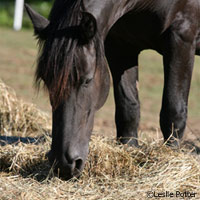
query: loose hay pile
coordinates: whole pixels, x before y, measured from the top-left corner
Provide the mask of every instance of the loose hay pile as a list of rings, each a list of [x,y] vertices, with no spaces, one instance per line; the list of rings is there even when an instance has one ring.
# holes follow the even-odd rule
[[[0,131],[1,135],[13,136],[14,135],[24,137],[30,136],[49,131],[51,126],[50,125],[50,120],[46,114],[35,107],[35,105],[23,102],[22,100],[18,100],[18,99],[13,89],[12,89],[4,84],[0,78]]]
[[[147,199],[147,195],[153,196],[149,191],[155,191],[155,195],[161,192],[172,192],[174,195],[176,191],[182,192],[181,195],[185,192],[196,193],[192,199],[200,199],[200,163],[198,157],[192,154],[187,150],[182,149],[175,151],[154,141],[151,143],[144,143],[140,149],[136,149],[124,146],[117,145],[114,141],[114,139],[104,138],[93,136],[90,143],[90,151],[86,165],[82,175],[79,180],[63,181],[54,176],[45,156],[50,147],[51,138],[45,135],[46,139],[43,143],[37,145],[33,144],[29,144],[7,145],[0,148],[0,199],[22,199],[27,200],[42,199],[97,199],[95,200],[104,199]],[[22,136],[32,135],[31,131],[37,132],[37,136],[45,133],[45,126],[47,132],[48,128],[47,121],[42,113],[34,107],[17,100],[16,95],[13,99],[13,91],[10,95],[9,90],[2,82],[0,91],[1,96],[5,89],[7,93],[5,104],[1,102],[1,121],[5,122],[1,126],[1,130],[9,130],[8,133],[12,135],[12,130]],[[38,120],[29,126],[34,127],[43,127],[36,130],[36,128],[31,128],[25,123],[26,129],[15,128],[21,123],[21,116],[23,123],[29,121],[25,116],[32,116],[32,119],[42,117],[43,121],[37,124]],[[19,112],[26,112],[18,115],[18,120],[14,119],[13,110],[16,114],[18,110],[25,107],[28,108]],[[179,195],[179,198],[170,198],[173,199],[181,199]],[[4,112],[7,117],[4,118]]]

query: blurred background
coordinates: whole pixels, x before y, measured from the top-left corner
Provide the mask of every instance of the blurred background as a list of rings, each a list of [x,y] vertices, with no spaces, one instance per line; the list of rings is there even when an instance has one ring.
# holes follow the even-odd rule
[[[13,26],[13,22],[15,5],[16,0],[1,0],[0,3],[0,25],[6,27],[11,27]],[[53,0],[25,0],[25,3],[27,3],[32,6],[32,7],[43,15],[43,16],[48,17],[49,12],[53,2]],[[23,20],[23,28],[31,28],[32,26],[30,21],[27,15],[24,15]]]
[[[48,95],[41,91],[38,94],[34,87],[34,73],[36,65],[37,53],[37,42],[33,36],[32,24],[25,12],[23,16],[23,20],[22,29],[19,31],[13,31],[13,25],[15,2],[14,0],[1,0],[0,3],[0,77],[4,82],[15,90],[17,94],[17,96],[25,101],[36,104],[39,108],[47,112],[51,115],[51,109],[49,104]],[[162,57],[156,52],[148,50],[143,52],[140,57],[140,67],[139,82],[141,106],[141,118],[140,131],[142,132],[152,130],[152,131],[159,130],[159,113],[161,105],[163,82],[163,76]],[[196,56],[194,72],[191,89],[189,101],[188,127],[186,132],[191,132],[200,134],[200,59]],[[114,113],[113,91],[111,86],[109,98],[104,106],[96,115],[94,132],[101,134],[115,136]],[[53,1],[47,0],[26,0],[35,10],[47,18]]]

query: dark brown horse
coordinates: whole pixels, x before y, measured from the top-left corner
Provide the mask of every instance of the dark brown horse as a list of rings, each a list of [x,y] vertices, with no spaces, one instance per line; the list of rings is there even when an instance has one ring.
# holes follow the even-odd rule
[[[123,144],[138,145],[137,138],[137,132],[140,115],[140,107],[137,88],[138,72],[138,54],[145,49],[153,49],[163,55],[164,65],[164,85],[163,100],[160,118],[160,125],[166,141],[172,133],[175,138],[182,138],[186,124],[188,99],[195,52],[200,50],[199,22],[200,16],[199,6],[200,1],[196,0],[56,0],[52,9],[48,20],[38,14],[28,6],[25,6],[34,26],[35,34],[39,40],[40,51],[36,73],[36,83],[43,81],[49,92],[53,116],[52,143],[49,159],[51,163],[55,163],[55,169],[60,169],[60,175],[69,178],[79,175],[83,168],[88,152],[88,146],[93,126],[94,115],[97,110],[103,106],[108,94],[110,82],[107,60],[113,77],[116,108],[116,115],[117,137]],[[172,139],[168,143],[175,143]]]

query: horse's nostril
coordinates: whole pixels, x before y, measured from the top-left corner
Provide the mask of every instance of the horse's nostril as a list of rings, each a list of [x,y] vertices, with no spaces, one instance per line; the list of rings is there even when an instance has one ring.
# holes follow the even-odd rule
[[[80,157],[79,159],[76,159],[75,162],[75,168],[79,170],[81,170],[82,169],[83,161]]]
[[[78,177],[79,177],[83,168],[83,160],[81,158],[77,158],[79,159],[74,160],[74,167],[73,172],[73,176]]]
[[[50,163],[54,169],[54,172],[58,174],[59,177],[66,179],[70,179],[74,176],[75,177],[79,177],[84,166],[84,162],[82,158],[80,157],[79,157],[75,159],[67,159],[65,155],[62,156],[58,158],[57,159],[55,155],[51,150],[48,154],[48,158],[50,162]]]

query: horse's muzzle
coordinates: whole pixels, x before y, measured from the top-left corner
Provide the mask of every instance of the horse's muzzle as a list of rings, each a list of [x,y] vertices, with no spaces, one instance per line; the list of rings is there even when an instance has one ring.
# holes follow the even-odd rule
[[[51,151],[48,154],[48,159],[50,163],[53,168],[55,173],[61,178],[67,180],[68,180],[74,177],[78,178],[80,176],[82,169],[83,171],[84,166],[84,162],[82,158],[80,157],[75,158],[73,159],[67,160],[65,156],[63,156],[60,158],[59,159],[55,157]]]

